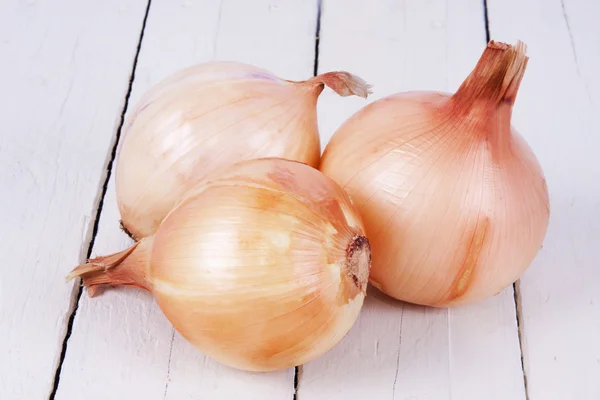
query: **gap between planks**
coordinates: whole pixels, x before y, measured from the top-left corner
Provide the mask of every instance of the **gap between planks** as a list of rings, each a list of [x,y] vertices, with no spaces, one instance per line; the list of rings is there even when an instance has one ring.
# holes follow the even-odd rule
[[[486,45],[487,45],[491,38],[490,33],[489,24],[488,7],[487,0],[483,0],[484,21],[484,22],[486,38]]]
[[[317,0],[317,16],[316,20],[315,41],[315,50],[314,59],[313,76],[318,76],[319,60],[319,56],[320,34],[321,26],[322,4],[322,0]]]
[[[319,55],[320,33],[321,27],[322,5],[322,0],[317,0],[317,14],[316,18],[315,39],[314,64],[313,62],[313,76],[317,76],[319,67]],[[298,398],[299,382],[302,368],[302,364],[298,366],[295,366],[294,373],[294,378],[293,385],[294,383],[293,394],[293,400],[299,400]]]
[[[86,262],[91,256],[98,231],[99,222],[109,181],[110,179],[120,137],[132,89],[137,64],[142,42],[152,0],[148,0],[145,12],[134,58],[131,72],[118,127],[112,149],[106,167],[106,173],[97,198],[97,206],[94,207],[95,215],[91,237],[88,244],[85,259],[81,262]],[[49,396],[49,400],[54,400],[60,383],[60,376],[68,347],[68,342],[72,332],[74,321],[78,308],[79,302],[83,292],[83,286],[79,285],[74,290],[75,294],[71,298],[71,302],[68,308],[72,308],[69,315],[66,333],[62,343],[62,347],[59,360],[56,369],[53,382],[52,390]]]
[[[515,306],[515,310],[517,329],[520,350],[521,356],[521,365],[523,376],[523,380],[525,396],[525,400],[530,400],[528,389],[526,371],[525,365],[524,348],[524,339],[522,321],[521,292],[520,294],[520,280],[517,280],[513,285],[513,290]]]
[[[520,355],[521,366],[523,378],[524,391],[526,400],[529,400],[529,395],[525,364],[522,319],[522,312],[520,292],[520,281],[518,280],[512,284],[513,290],[515,310],[515,315],[517,327]],[[491,39],[489,23],[488,2],[487,0],[483,0],[484,22],[486,38],[486,46]]]

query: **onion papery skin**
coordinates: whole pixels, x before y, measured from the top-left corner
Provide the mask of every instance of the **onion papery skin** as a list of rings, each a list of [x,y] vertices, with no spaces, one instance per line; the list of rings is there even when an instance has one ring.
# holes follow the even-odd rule
[[[300,82],[284,80],[261,68],[241,63],[224,61],[199,64],[180,71],[150,89],[134,107],[125,124],[118,149],[116,172],[117,201],[124,229],[135,239],[151,235],[178,199],[199,181],[239,161],[256,158],[276,157],[299,161],[317,168],[321,152],[316,112],[317,99],[326,84],[342,95],[356,95],[367,97],[370,87],[360,79],[344,72],[331,72]]]
[[[522,43],[514,47],[491,41],[476,68],[455,94],[416,91],[395,94],[371,103],[350,117],[335,133],[325,150],[319,169],[340,184],[352,198],[361,213],[372,246],[373,258],[370,281],[383,292],[397,299],[426,306],[445,307],[475,302],[496,294],[517,280],[530,265],[543,243],[550,216],[548,191],[543,172],[532,150],[510,123],[513,104],[527,61]]]
[[[166,217],[155,234],[140,241],[106,263],[107,257],[91,260],[73,271],[70,277],[80,276],[93,294],[98,284],[137,286],[151,291],[164,314],[183,337],[203,353],[227,365],[244,370],[265,371],[284,369],[307,362],[324,353],[340,341],[353,325],[361,309],[366,293],[370,263],[370,249],[359,214],[344,191],[334,182],[315,169],[301,163],[279,159],[257,159],[236,164],[224,173],[203,183],[189,192]]]

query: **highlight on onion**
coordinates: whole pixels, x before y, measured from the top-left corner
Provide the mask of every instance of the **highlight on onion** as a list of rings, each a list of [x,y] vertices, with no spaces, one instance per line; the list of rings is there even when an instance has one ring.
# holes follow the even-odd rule
[[[262,371],[282,369],[305,363],[330,349],[342,339],[354,323],[361,309],[365,295],[370,265],[370,248],[360,217],[344,191],[333,181],[317,170],[302,163],[274,158],[265,158],[237,163],[193,188],[173,209],[161,223],[156,233],[137,242],[130,248],[112,255],[94,258],[74,269],[68,278],[82,277],[89,294],[94,295],[97,285],[134,286],[150,291],[166,316],[183,337],[205,354],[227,365],[245,370]]]
[[[116,183],[117,199],[124,229],[135,239],[151,235],[174,204],[188,189],[217,171],[239,161],[256,158],[277,157],[298,161],[317,167],[321,152],[316,112],[317,99],[326,84],[341,96],[357,95],[366,98],[370,87],[361,79],[346,72],[328,72],[301,82],[284,80],[261,68],[236,62],[208,62],[182,70],[150,89],[137,104],[126,121],[118,151],[116,170]]]
[[[523,42],[518,42],[516,46],[490,41],[474,69],[455,93],[417,92],[398,93],[371,103],[353,115],[338,129],[325,149],[319,169],[340,184],[348,193],[361,213],[372,246],[373,258],[370,281],[388,295],[408,302],[439,307],[470,303],[496,294],[518,279],[529,266],[540,248],[545,237],[550,215],[548,191],[543,172],[532,150],[511,124],[512,109],[528,60]]]

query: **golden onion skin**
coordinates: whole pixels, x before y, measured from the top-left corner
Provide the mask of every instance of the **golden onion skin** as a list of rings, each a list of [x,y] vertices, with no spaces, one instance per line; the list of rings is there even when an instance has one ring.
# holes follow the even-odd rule
[[[245,370],[260,371],[279,370],[302,364],[319,356],[337,344],[351,328],[359,314],[365,297],[371,258],[370,246],[361,219],[346,193],[332,180],[308,165],[282,159],[260,159],[238,163],[222,174],[194,188],[169,213],[154,235],[141,240],[122,252],[92,259],[74,269],[69,277],[81,276],[91,296],[100,285],[132,286],[151,291],[163,312],[182,336],[203,353],[227,365]]]
[[[199,182],[237,162],[254,158],[277,157],[299,161],[317,168],[320,156],[320,144],[316,111],[317,99],[326,84],[342,96],[356,95],[367,97],[369,87],[359,78],[344,72],[325,73],[304,81],[294,82],[282,79],[261,68],[237,62],[209,62],[190,67],[174,74],[150,89],[133,108],[126,121],[118,150],[116,169],[116,185],[117,199],[123,227],[136,239],[151,235],[174,205],[187,191]]]
[[[510,123],[513,102],[526,62],[520,54],[512,54],[513,58],[489,59],[484,52],[483,64],[491,62],[491,71],[505,68],[505,75],[498,75],[501,82],[490,81],[478,68],[455,95],[430,92],[413,92],[396,94],[371,103],[349,118],[335,133],[326,148],[319,169],[340,184],[350,195],[361,213],[374,252],[370,279],[373,285],[394,298],[418,304],[441,307],[474,302],[496,294],[518,279],[534,259],[544,240],[549,220],[549,202],[547,185],[541,168],[532,150]]]
[[[364,237],[362,223],[346,195],[332,182],[317,171],[302,164],[279,161],[245,163],[243,167],[209,183],[196,194],[189,195],[164,221],[155,237],[149,272],[153,293],[164,313],[185,338],[204,353],[226,364],[248,370],[273,370],[299,365],[327,351],[345,335],[357,317],[364,299],[368,273],[368,262],[363,260],[360,272],[353,275],[347,270],[348,249],[357,237]]]

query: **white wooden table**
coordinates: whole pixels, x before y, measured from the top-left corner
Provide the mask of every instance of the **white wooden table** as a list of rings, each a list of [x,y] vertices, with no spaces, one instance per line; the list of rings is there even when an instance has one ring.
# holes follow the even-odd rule
[[[463,399],[600,400],[600,39],[600,2],[591,0],[383,0],[297,0],[53,0],[3,0],[0,9],[0,399],[284,399],[315,400],[356,399]],[[547,176],[551,200],[551,222],[544,248],[518,284],[479,304],[455,309],[431,309],[394,302],[371,288],[362,314],[347,338],[321,358],[295,369],[271,373],[248,373],[224,367],[196,351],[174,331],[149,294],[133,289],[110,290],[90,300],[77,282],[64,283],[64,275],[88,256],[123,250],[131,241],[119,230],[112,169],[120,128],[129,107],[152,85],[178,69],[206,60],[233,59],[260,65],[287,79],[305,79],[318,72],[344,68],[374,84],[374,94],[369,99],[337,98],[328,90],[319,98],[319,122],[324,144],[343,120],[368,102],[403,89],[455,90],[474,65],[486,44],[486,35],[499,41],[527,43],[530,60],[514,111],[514,123],[535,150]]]

